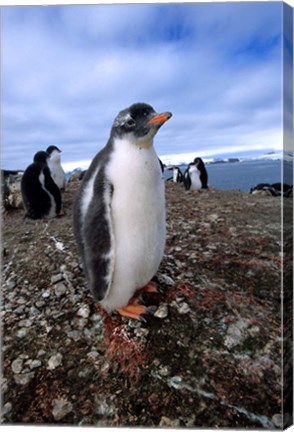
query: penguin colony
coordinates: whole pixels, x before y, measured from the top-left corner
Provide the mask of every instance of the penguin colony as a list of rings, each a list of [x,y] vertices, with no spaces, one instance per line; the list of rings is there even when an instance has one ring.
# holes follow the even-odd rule
[[[187,169],[184,174],[184,185],[186,190],[190,190],[207,189],[208,187],[208,177],[206,169],[203,161],[200,157],[196,157],[193,162],[189,164]]]
[[[153,139],[161,126],[173,115],[168,112],[158,115],[150,105],[143,103],[136,103],[118,114],[114,121],[107,144],[96,156],[83,177],[74,207],[74,230],[79,250],[82,257],[89,289],[95,298],[107,312],[116,309],[123,315],[139,319],[145,308],[136,304],[128,304],[135,291],[145,286],[156,273],[163,256],[166,232],[165,213],[164,179],[161,164],[153,146]]]
[[[183,175],[178,166],[167,167],[167,170],[173,170],[173,177],[170,179],[175,183],[183,183],[186,190],[190,190],[207,189],[208,187],[208,175],[203,161],[200,157],[196,157],[193,162],[189,163],[187,168]]]

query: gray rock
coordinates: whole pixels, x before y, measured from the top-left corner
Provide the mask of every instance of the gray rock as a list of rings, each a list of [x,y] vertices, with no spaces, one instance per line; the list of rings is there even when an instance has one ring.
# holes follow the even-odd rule
[[[161,304],[157,309],[154,314],[155,317],[162,319],[166,318],[168,315],[168,308],[166,304]]]
[[[52,370],[53,370],[57,367],[61,365],[63,358],[62,354],[58,353],[55,355],[51,356],[48,362],[48,366],[47,369]]]
[[[159,425],[159,427],[168,428],[179,428],[180,426],[180,420],[178,419],[171,419],[167,417],[163,416],[162,415]]]
[[[158,278],[159,282],[164,284],[172,286],[173,284],[174,286],[174,281],[170,276],[163,274],[158,274]]]
[[[56,283],[61,281],[62,279],[63,281],[63,276],[60,272],[60,274],[54,275],[51,277],[51,282],[52,284],[56,284]]]
[[[77,315],[83,318],[88,318],[90,314],[90,309],[88,305],[82,305],[79,309],[77,313]]]
[[[19,358],[18,358],[14,360],[11,365],[11,368],[14,374],[18,374],[22,371],[23,367],[23,360]]]
[[[280,414],[275,414],[274,416],[273,414],[272,421],[276,427],[280,429],[280,428],[282,429],[284,425],[283,424],[283,416]]]
[[[159,371],[158,371],[161,376],[165,377],[169,376],[171,371],[170,370],[169,366],[166,366],[162,365],[159,367]]]
[[[99,353],[96,351],[92,351],[88,353],[87,356],[88,358],[94,361],[99,357]]]
[[[58,399],[54,399],[52,402],[52,406],[53,408],[52,413],[55,420],[60,420],[63,418],[73,410],[73,406],[71,402],[64,398],[60,398]]]
[[[106,417],[112,417],[115,411],[114,407],[111,405],[105,400],[104,400],[102,401],[97,402],[96,409],[96,413],[101,416]]]
[[[13,280],[11,280],[7,282],[8,288],[10,290],[14,289],[16,286],[17,285],[15,281]]]
[[[42,364],[43,363],[39,360],[34,360],[30,363],[29,367],[30,365],[30,369],[34,369],[39,368]]]
[[[78,341],[81,337],[81,332],[78,330],[75,330],[68,332],[67,335],[69,338],[75,340],[73,341]]]
[[[22,314],[24,312],[25,308],[25,307],[26,306],[22,305],[20,306],[13,311],[17,314]]]
[[[34,316],[39,315],[40,311],[34,306],[32,306],[29,311],[31,316]]]
[[[6,209],[13,208],[21,208],[22,206],[21,184],[21,180],[23,173],[19,172],[20,173],[14,172],[6,176],[7,172],[3,171],[4,174],[3,177],[4,188],[3,186],[4,197],[3,201]]]
[[[177,309],[180,314],[186,314],[190,312],[191,310],[188,304],[184,302],[180,304],[179,304]]]
[[[34,372],[29,372],[31,373],[18,374],[14,375],[14,379],[16,383],[16,384],[21,385],[27,385],[31,380],[34,376]]]
[[[27,328],[31,326],[32,325],[32,321],[29,319],[22,319],[24,320],[20,320],[18,324],[21,327],[25,327]]]
[[[19,297],[21,298],[18,298],[16,302],[17,302],[17,304],[23,305],[27,303],[27,300],[23,297]]]
[[[149,332],[150,331],[146,328],[142,327],[138,328],[137,327],[134,331],[135,335],[140,338],[140,337],[144,337],[148,336]]]
[[[10,412],[12,408],[12,404],[9,402],[7,402],[3,407],[2,414],[4,415]]]
[[[85,318],[80,318],[76,317],[72,320],[72,324],[75,329],[79,330],[83,330],[86,326],[88,322],[89,321]]]
[[[55,294],[58,298],[59,297],[63,296],[66,292],[67,288],[66,287],[63,283],[57,283],[54,288]]]
[[[46,303],[42,300],[38,301],[35,303],[35,304],[37,308],[39,308],[43,307]]]
[[[28,334],[29,330],[26,328],[22,328],[16,332],[16,336],[19,338],[23,338],[24,337]]]
[[[227,334],[224,341],[225,346],[229,349],[241,344],[246,336],[245,331],[248,326],[248,323],[244,320],[240,320],[235,323],[230,324],[229,328],[228,326]]]

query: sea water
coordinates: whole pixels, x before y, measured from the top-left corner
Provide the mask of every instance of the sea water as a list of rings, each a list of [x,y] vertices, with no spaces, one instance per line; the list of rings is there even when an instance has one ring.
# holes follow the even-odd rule
[[[249,160],[237,162],[215,163],[205,164],[208,175],[208,185],[214,188],[228,190],[232,189],[244,192],[250,192],[250,189],[260,183],[267,183],[271,184],[281,182],[293,185],[293,165],[292,161],[286,161],[266,159],[261,159],[257,160]],[[165,178],[166,180],[172,177],[172,171],[165,170]],[[188,165],[179,165],[183,174]]]

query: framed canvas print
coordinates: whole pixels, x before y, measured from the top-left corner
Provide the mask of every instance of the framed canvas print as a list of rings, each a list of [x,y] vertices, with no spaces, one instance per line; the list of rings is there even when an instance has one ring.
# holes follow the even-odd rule
[[[257,2],[203,2],[179,3],[1,5],[1,185],[2,365],[1,418],[2,426],[68,426],[185,429],[285,429],[293,424],[293,7],[286,1]]]

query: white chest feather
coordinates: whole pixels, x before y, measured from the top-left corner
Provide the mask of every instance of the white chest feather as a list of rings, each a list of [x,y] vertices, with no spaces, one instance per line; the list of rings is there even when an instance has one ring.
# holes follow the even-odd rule
[[[111,204],[111,211],[114,239],[115,259],[112,288],[104,302],[113,309],[125,305],[136,290],[149,282],[156,272],[162,259],[165,242],[165,209],[164,182],[158,158],[152,146],[148,148],[140,148],[126,141],[120,140],[115,142],[115,150],[112,154],[107,168],[106,174],[113,186],[113,192]]]
[[[45,217],[52,218],[56,216],[56,203],[54,198],[52,194],[46,189],[45,184],[45,177],[42,171],[39,176],[39,179],[41,186],[46,192],[49,196],[50,197],[51,205],[49,213]]]
[[[173,182],[176,183],[177,183],[178,170],[177,169],[173,169]]]
[[[200,172],[195,166],[191,166],[193,167],[190,167],[189,171],[191,182],[191,190],[196,189],[201,189],[202,186],[200,178]]]
[[[48,166],[49,166],[52,178],[60,189],[65,187],[65,173],[61,165],[60,158],[59,154],[55,156],[54,152],[48,162]]]

